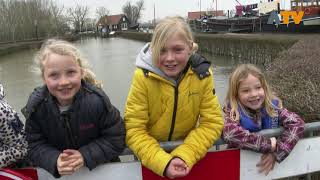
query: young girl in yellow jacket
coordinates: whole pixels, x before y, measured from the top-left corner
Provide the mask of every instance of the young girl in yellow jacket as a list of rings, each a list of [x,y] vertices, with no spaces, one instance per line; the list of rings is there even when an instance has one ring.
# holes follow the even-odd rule
[[[126,141],[129,147],[141,161],[143,165],[150,169],[158,175],[171,178],[184,177],[189,173],[193,165],[203,158],[208,150],[220,136],[223,126],[221,110],[214,88],[213,77],[209,62],[203,57],[195,53],[198,46],[194,42],[190,28],[186,22],[180,17],[167,17],[160,22],[156,27],[150,44],[145,45],[137,57],[136,62],[137,68],[134,75],[126,104],[125,117],[125,123],[127,132]],[[176,140],[183,140],[183,143],[170,152],[168,152],[161,148],[159,142]]]

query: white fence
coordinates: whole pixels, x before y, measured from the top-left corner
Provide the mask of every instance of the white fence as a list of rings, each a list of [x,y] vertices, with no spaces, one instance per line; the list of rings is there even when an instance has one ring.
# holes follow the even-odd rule
[[[295,176],[320,171],[320,136],[313,137],[307,137],[300,140],[291,153],[282,163],[277,163],[272,171],[266,176],[263,174],[258,173],[256,165],[259,162],[261,154],[245,150],[240,150],[240,167],[240,175],[239,180],[268,180]],[[88,179],[101,180],[111,179],[114,180],[143,180],[141,163],[137,160],[133,160],[128,162],[108,163],[100,166],[91,171],[84,167],[72,175],[60,177],[60,180],[90,180]],[[320,130],[320,121],[315,123],[310,123],[305,125],[305,135],[313,134],[313,131]],[[43,169],[37,168],[38,178],[41,180],[51,180],[56,179]],[[269,130],[260,132],[266,136],[274,136],[281,133],[281,128],[276,130]],[[165,143],[161,143],[163,148],[168,149],[172,149],[182,142],[167,142]],[[213,149],[219,149],[219,146],[223,144],[223,141],[219,140]],[[122,155],[127,155],[132,154],[130,150],[126,149]],[[216,152],[227,152],[223,150],[213,150]],[[310,179],[309,175],[306,179]]]

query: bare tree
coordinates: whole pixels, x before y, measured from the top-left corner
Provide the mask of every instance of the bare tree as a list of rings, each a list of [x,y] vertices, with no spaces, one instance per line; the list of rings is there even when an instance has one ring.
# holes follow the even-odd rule
[[[52,31],[56,34],[58,34],[62,32],[64,30],[60,28],[63,26],[64,23],[63,20],[64,19],[62,14],[64,9],[63,5],[62,7],[58,7],[52,0],[49,7],[49,8],[51,16],[52,24]]]
[[[98,7],[96,10],[96,16],[98,20],[103,17],[107,15],[109,15],[110,12],[107,8],[103,7]]]
[[[123,13],[126,15],[130,22],[131,27],[132,26],[137,24],[139,19],[141,18],[141,11],[144,10],[144,0],[140,0],[134,5],[132,5],[130,1],[127,1],[125,5],[122,8]]]
[[[89,12],[89,8],[86,6],[75,5],[77,6],[73,8],[69,8],[68,10],[69,16],[70,14],[70,19],[74,26],[76,32],[81,32],[83,28],[84,24]]]
[[[0,0],[0,41],[12,41],[30,39],[37,37],[50,37],[51,35],[55,35],[64,34],[64,31],[67,30],[66,25],[66,17],[62,14],[63,8],[57,6],[54,0]]]
[[[11,33],[11,40],[15,41],[16,38],[15,38],[17,26],[18,25],[17,20],[18,19],[16,11],[19,7],[19,2],[18,2],[14,0],[8,0],[6,1],[2,1],[1,4],[1,10],[3,14],[4,22],[4,27],[6,27],[6,31]]]

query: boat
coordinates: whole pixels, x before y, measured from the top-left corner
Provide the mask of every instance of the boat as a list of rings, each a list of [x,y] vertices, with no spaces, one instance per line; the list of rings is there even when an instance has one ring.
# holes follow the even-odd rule
[[[268,0],[268,2],[262,2],[255,4],[242,5],[237,1],[240,5],[235,6],[236,12],[235,16],[230,18],[226,17],[211,17],[205,16],[200,19],[196,20],[193,25],[195,31],[210,32],[304,32],[320,32],[320,0],[290,0],[290,10],[285,10],[281,9],[279,0],[276,1]],[[291,15],[288,23],[284,22],[284,17],[279,15],[283,12],[290,12],[288,11],[299,13],[299,11],[303,11],[303,15],[301,20],[297,25]],[[278,23],[271,21],[275,14],[280,17]]]

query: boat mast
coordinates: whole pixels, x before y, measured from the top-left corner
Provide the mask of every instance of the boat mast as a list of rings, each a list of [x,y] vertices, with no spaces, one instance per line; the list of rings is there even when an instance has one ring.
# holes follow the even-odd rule
[[[154,5],[154,13],[153,24],[154,28],[156,23],[155,20],[155,2]]]

